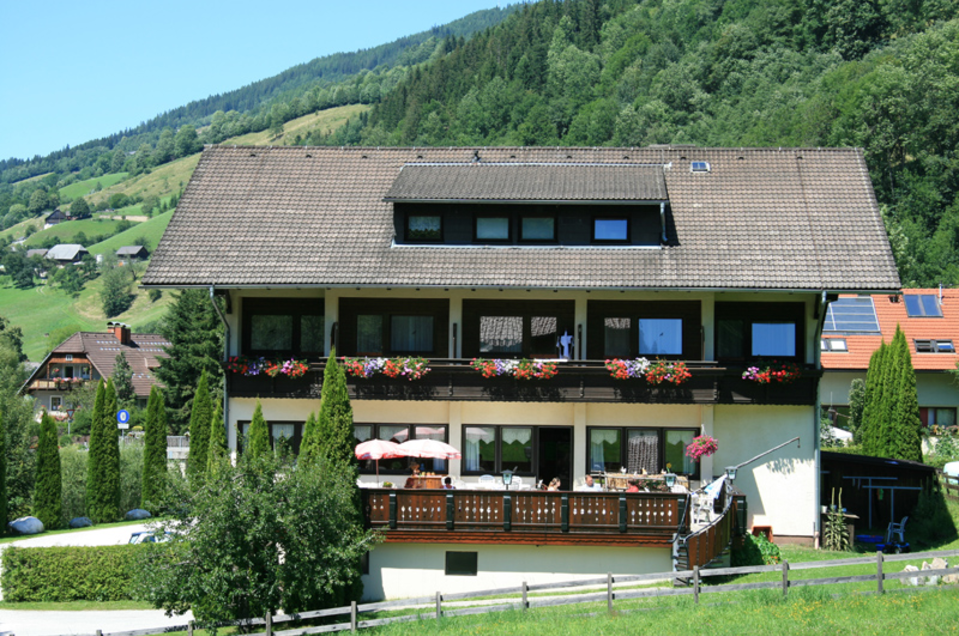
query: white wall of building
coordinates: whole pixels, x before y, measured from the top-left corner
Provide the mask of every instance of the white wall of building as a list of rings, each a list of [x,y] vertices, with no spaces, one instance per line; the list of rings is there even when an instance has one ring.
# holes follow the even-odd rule
[[[507,545],[481,544],[447,544],[383,543],[370,553],[370,574],[363,576],[365,600],[399,599],[430,595],[440,592],[448,594],[520,586],[524,580],[529,584],[575,581],[603,576],[608,572],[618,575],[664,572],[672,571],[671,548]],[[477,552],[477,576],[445,575],[446,552]]]

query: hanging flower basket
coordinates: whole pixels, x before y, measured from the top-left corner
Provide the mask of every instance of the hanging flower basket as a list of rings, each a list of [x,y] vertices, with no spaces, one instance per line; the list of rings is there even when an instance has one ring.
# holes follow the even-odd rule
[[[614,378],[624,380],[636,378],[644,378],[650,366],[649,360],[644,357],[633,359],[609,359],[605,361],[605,365],[610,374]]]
[[[670,383],[676,385],[681,385],[691,378],[691,374],[684,362],[672,362],[660,359],[651,364],[645,374],[645,378],[650,384],[657,385],[664,383]]]
[[[550,379],[558,374],[558,366],[556,362],[526,359],[517,360],[489,359],[476,358],[471,361],[470,366],[481,373],[484,378],[489,378],[507,375],[511,375],[518,379]]]
[[[771,384],[775,383],[788,384],[793,382],[800,378],[802,374],[801,367],[795,363],[780,363],[776,361],[772,361],[767,367],[750,366],[742,375],[743,379],[761,384]]]
[[[718,450],[718,443],[716,439],[707,435],[702,435],[694,438],[690,444],[685,448],[685,455],[694,461],[699,462],[701,458],[710,456]]]
[[[343,363],[348,375],[361,378],[370,378],[377,374],[381,374],[391,378],[405,378],[411,381],[421,379],[431,370],[427,359],[420,357],[398,358],[367,358],[343,358]]]

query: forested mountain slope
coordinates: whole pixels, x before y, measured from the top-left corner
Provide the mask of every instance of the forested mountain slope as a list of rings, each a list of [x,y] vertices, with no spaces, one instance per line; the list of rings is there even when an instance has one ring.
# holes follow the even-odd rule
[[[378,103],[362,125],[345,127],[328,142],[385,145],[508,144],[639,145],[666,143],[721,146],[863,146],[878,197],[885,212],[904,285],[959,284],[959,117],[959,4],[954,0],[728,0],[580,0],[571,2],[540,1],[413,73]]]

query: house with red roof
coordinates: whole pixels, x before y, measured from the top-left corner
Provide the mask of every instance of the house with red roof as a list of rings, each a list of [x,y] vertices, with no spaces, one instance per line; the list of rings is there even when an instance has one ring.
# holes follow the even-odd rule
[[[956,426],[959,403],[959,386],[955,374],[959,361],[956,346],[959,341],[959,289],[903,289],[902,294],[861,296],[843,295],[829,306],[821,338],[821,361],[824,372],[820,387],[820,397],[824,409],[835,409],[840,427],[848,416],[849,392],[852,379],[865,379],[871,355],[883,341],[890,343],[898,326],[903,330],[911,353],[913,366],[916,372],[918,399],[923,423],[929,426]]]

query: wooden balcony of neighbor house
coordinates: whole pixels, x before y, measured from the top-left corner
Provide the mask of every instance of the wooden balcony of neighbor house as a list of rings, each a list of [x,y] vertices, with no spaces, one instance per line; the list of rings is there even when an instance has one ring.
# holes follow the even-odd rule
[[[368,378],[347,376],[350,399],[397,400],[559,402],[618,402],[637,403],[811,405],[815,403],[816,389],[822,371],[809,368],[803,369],[801,377],[788,384],[760,384],[742,378],[743,368],[722,366],[710,361],[686,361],[691,377],[681,385],[665,383],[654,385],[641,378],[623,380],[612,377],[602,361],[558,361],[558,372],[553,378],[524,380],[509,376],[485,378],[464,359],[436,359],[429,362],[430,372],[420,379],[391,378],[378,374]],[[246,376],[227,371],[229,394],[234,397],[288,398],[319,399],[325,360],[310,363],[308,373],[298,378],[265,375]]]
[[[37,379],[32,381],[28,389],[30,391],[44,390],[55,391],[67,391],[81,387],[90,380],[79,378],[45,378],[43,379]]]
[[[647,493],[516,491],[363,489],[364,509],[367,521],[372,528],[384,531],[386,542],[433,542],[475,544],[484,543],[554,545],[649,546],[662,547],[671,545],[678,534],[686,530],[690,496],[686,493]]]

